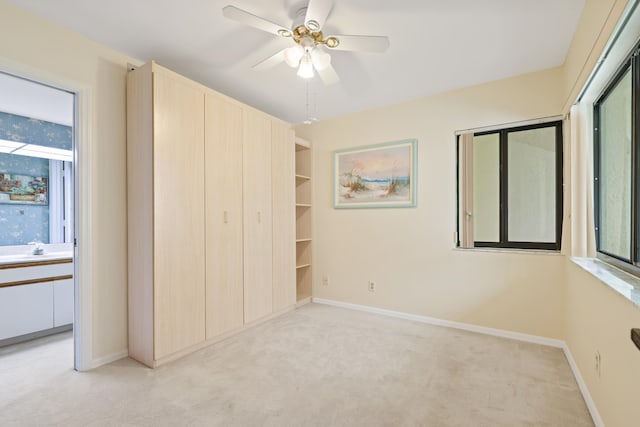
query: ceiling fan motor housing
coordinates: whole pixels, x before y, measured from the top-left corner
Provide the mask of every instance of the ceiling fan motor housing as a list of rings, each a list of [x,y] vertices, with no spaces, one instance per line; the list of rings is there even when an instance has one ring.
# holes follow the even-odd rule
[[[339,44],[339,40],[335,37],[332,36],[325,39],[317,21],[313,20],[308,21],[305,26],[304,20],[307,12],[307,8],[302,8],[297,13],[296,19],[293,24],[293,30],[289,33],[278,33],[284,37],[292,37],[295,42],[299,44],[307,50],[318,44],[323,44],[330,48],[336,48]]]
[[[335,37],[331,36],[325,39],[322,31],[312,31],[304,25],[300,25],[294,28],[292,35],[293,40],[305,48],[314,46],[309,46],[310,41],[314,45],[323,44],[330,48],[336,48],[339,44],[339,40]]]

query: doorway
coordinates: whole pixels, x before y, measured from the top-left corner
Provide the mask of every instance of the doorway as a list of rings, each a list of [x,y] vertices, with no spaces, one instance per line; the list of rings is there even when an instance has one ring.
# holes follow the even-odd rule
[[[71,91],[6,72],[0,71],[0,154],[0,272],[0,305],[5,317],[4,328],[0,327],[0,345],[9,346],[36,340],[46,343],[52,341],[41,337],[61,334],[74,335],[67,350],[72,354],[73,368],[78,370],[78,358],[80,346],[78,330],[77,265],[77,152],[77,94]]]

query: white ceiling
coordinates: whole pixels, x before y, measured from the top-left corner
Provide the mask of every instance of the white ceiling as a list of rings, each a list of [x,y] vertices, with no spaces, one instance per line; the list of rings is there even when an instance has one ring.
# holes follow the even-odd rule
[[[301,123],[309,117],[322,119],[421,97],[454,89],[562,65],[577,25],[585,0],[337,0],[323,29],[324,34],[385,35],[390,37],[390,49],[383,54],[332,51],[332,63],[342,81],[327,88],[317,78],[307,81],[297,77],[294,70],[283,63],[267,71],[252,71],[251,66],[293,42],[224,18],[220,9],[230,4],[287,27],[291,25],[296,11],[307,4],[307,0],[109,0],[56,0],[7,0],[16,5],[142,61],[155,60],[160,64],[226,94],[292,123]]]
[[[71,93],[0,72],[0,111],[8,113],[42,120],[69,126],[73,126],[74,112],[74,97]]]

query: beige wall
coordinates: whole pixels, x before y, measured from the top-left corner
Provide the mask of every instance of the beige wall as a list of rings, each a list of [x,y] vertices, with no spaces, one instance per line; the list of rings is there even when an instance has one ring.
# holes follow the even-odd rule
[[[563,269],[565,260],[559,255],[465,251],[454,250],[453,234],[456,227],[456,176],[455,131],[558,115],[561,111],[562,69],[553,69],[351,115],[297,128],[297,133],[313,142],[313,174],[314,184],[313,217],[314,255],[313,262],[314,296],[555,338],[562,338],[562,309],[564,305]],[[418,138],[418,204],[416,208],[392,209],[338,210],[332,208],[333,150],[407,138]],[[377,281],[377,291],[371,294],[367,289],[367,280]],[[322,286],[322,275],[329,275],[329,286]]]
[[[91,207],[92,239],[90,243],[93,256],[89,261],[93,270],[92,276],[83,285],[91,288],[93,300],[91,313],[93,328],[93,359],[99,359],[126,351],[127,346],[126,281],[126,158],[125,109],[125,78],[127,62],[132,60],[123,55],[92,42],[77,34],[61,29],[0,1],[0,27],[3,35],[0,39],[0,69],[39,78],[49,82],[66,82],[69,86],[86,88],[89,102],[89,140],[81,142],[92,150],[92,161],[79,167],[91,168],[91,190],[93,201]]]
[[[640,394],[640,353],[633,344],[630,338],[630,329],[640,327],[640,309],[573,263],[567,259],[566,274],[567,297],[566,316],[566,340],[585,382],[606,426],[625,427],[637,426],[639,418],[638,401]],[[597,351],[601,357],[601,366],[599,376],[595,368],[595,356]]]

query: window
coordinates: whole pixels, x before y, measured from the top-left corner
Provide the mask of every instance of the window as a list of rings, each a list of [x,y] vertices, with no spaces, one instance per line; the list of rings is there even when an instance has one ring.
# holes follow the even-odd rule
[[[638,163],[638,109],[638,58],[637,53],[629,57],[594,105],[594,195],[596,244],[599,256],[624,268],[639,265],[638,235]]]
[[[459,197],[458,246],[560,250],[562,220],[562,121],[538,124],[464,135],[459,140]]]

